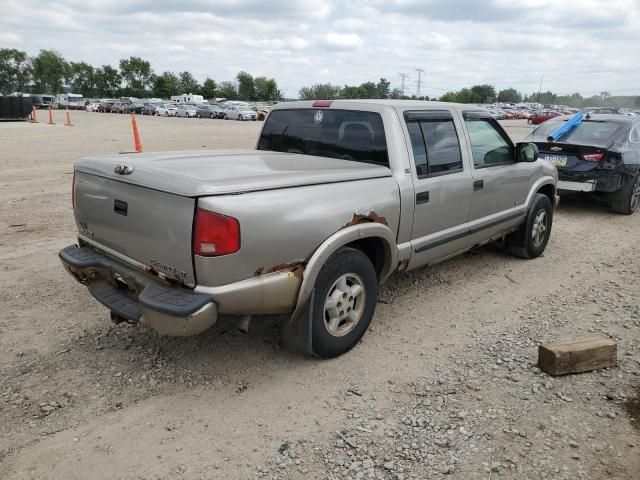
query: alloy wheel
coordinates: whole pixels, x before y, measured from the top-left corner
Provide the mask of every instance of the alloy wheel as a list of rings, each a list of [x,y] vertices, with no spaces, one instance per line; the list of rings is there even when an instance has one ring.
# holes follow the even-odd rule
[[[341,337],[352,331],[361,319],[364,311],[366,299],[366,294],[363,281],[358,275],[351,273],[346,273],[339,277],[329,289],[324,304],[324,322],[327,330],[332,336]]]
[[[537,248],[541,246],[545,239],[548,228],[548,216],[546,210],[540,210],[536,215],[533,223],[532,234],[532,241],[535,248]]]

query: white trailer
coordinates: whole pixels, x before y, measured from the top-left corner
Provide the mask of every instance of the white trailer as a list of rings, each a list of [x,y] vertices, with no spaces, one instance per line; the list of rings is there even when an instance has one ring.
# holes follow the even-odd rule
[[[200,104],[204,103],[204,99],[202,95],[197,95],[189,93],[190,94],[184,94],[171,96],[171,101],[179,104],[181,103],[196,104]]]
[[[85,105],[85,100],[81,94],[65,93],[67,94],[57,94],[54,104],[54,108],[61,109],[69,108],[70,109],[84,109]]]

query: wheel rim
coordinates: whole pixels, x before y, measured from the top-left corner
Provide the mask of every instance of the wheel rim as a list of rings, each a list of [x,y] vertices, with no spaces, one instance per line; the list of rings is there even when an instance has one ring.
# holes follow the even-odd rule
[[[348,273],[341,276],[336,280],[328,291],[324,304],[324,321],[326,329],[332,336],[339,337],[346,335],[352,331],[362,318],[366,300],[366,294],[363,280],[357,275],[352,273]]]
[[[630,203],[630,209],[632,212],[635,211],[638,206],[640,202],[640,175],[638,175],[634,183],[631,196]]]
[[[548,227],[548,216],[546,210],[540,210],[536,215],[533,223],[532,236],[532,241],[533,245],[537,248],[541,246],[545,239],[547,233]]]

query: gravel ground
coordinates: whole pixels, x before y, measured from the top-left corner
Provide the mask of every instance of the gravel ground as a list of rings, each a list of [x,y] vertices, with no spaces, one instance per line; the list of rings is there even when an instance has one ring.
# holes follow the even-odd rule
[[[530,262],[512,258],[496,245],[482,248],[428,269],[395,276],[381,289],[377,312],[369,332],[352,352],[330,361],[303,360],[280,349],[278,318],[255,318],[248,334],[239,333],[231,319],[224,319],[208,332],[193,338],[164,338],[128,325],[111,326],[107,311],[61,269],[56,251],[75,241],[70,196],[72,161],[85,154],[121,152],[133,149],[128,116],[72,112],[73,127],[65,127],[59,111],[57,125],[0,122],[0,303],[0,479],[422,479],[426,478],[475,479],[640,479],[640,300],[638,296],[640,217],[623,217],[583,197],[564,197],[545,256]],[[139,117],[143,145],[147,151],[213,148],[251,148],[261,123]],[[553,379],[535,367],[538,343],[593,333],[607,335],[619,343],[617,368]],[[509,132],[517,141],[530,130],[524,122],[507,122]]]

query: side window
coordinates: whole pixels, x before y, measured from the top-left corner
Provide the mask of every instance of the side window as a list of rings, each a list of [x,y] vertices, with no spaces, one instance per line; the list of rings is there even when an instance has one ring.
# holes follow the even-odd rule
[[[469,135],[475,167],[487,167],[492,165],[508,163],[514,161],[512,148],[488,119],[480,118],[467,118],[465,121]]]
[[[427,119],[429,120],[412,121],[406,122],[413,150],[417,173],[418,177],[423,177],[440,174],[460,172],[463,168],[459,141],[454,124],[452,119]]]

